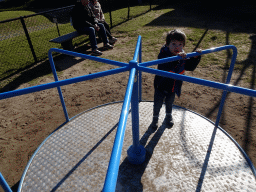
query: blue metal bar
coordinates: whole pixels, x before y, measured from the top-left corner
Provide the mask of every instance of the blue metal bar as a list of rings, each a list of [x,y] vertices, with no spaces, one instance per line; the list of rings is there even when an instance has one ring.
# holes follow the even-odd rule
[[[67,85],[79,82],[93,79],[106,76],[115,74],[127,71],[131,68],[129,67],[121,67],[123,68],[119,68],[101,72],[96,73],[78,77],[73,78],[50,83],[40,85],[12,91],[1,93],[0,94],[0,100],[22,95],[26,94],[40,91],[48,89],[55,88],[59,86]]]
[[[53,53],[51,52],[56,52],[64,54],[69,55],[76,57],[80,57],[86,59],[93,60],[95,61],[104,63],[113,65],[117,66],[122,67],[128,66],[128,63],[120,62],[98,57],[88,55],[75,52],[64,50],[63,49],[51,48],[48,53],[48,55]]]
[[[132,97],[131,110],[132,108],[132,129],[133,145],[130,146],[127,151],[127,158],[130,163],[135,164],[141,164],[145,161],[146,151],[144,147],[145,146],[140,145],[139,136],[139,107],[138,83],[139,85],[138,78],[138,71],[136,71],[136,73],[133,90]]]
[[[234,67],[237,55],[237,49],[233,49],[233,53],[231,62],[228,75],[226,80],[226,84],[229,84],[230,82]],[[223,108],[227,94],[227,91],[224,91],[222,97],[220,104],[219,110],[217,116],[216,120],[215,127],[219,127],[218,126],[221,116]]]
[[[139,86],[138,84],[139,88],[138,87],[139,90],[139,102],[143,101],[142,100],[142,73],[143,72],[139,71],[139,77],[138,75],[139,79],[138,77]]]
[[[219,108],[215,124],[215,127],[218,127],[220,120],[221,116],[225,101],[227,95],[227,91],[224,91],[222,95],[222,97]]]
[[[140,70],[139,72],[139,79],[138,77],[139,85],[138,83],[139,87],[139,102],[142,101],[142,74]],[[139,65],[142,61],[142,42],[141,40],[139,47],[140,45],[139,54]]]
[[[134,54],[133,60],[136,61],[138,60],[139,53],[140,49],[141,41],[141,36],[138,36],[138,38],[135,51]]]
[[[132,101],[131,105],[132,113],[132,123],[133,147],[135,147],[135,148],[139,146],[139,109],[138,92],[138,71],[136,71],[136,74],[134,84],[132,96]]]
[[[135,79],[134,84],[132,96],[132,106],[131,104],[132,112],[132,123],[133,141],[133,148],[138,148],[139,146],[139,99],[138,101],[139,97],[139,82],[138,71],[136,71]],[[136,47],[134,55],[133,61],[137,61],[139,55],[139,61],[141,61],[141,36],[138,37],[138,38]],[[138,61],[137,64],[135,65],[138,65]]]
[[[206,80],[188,76],[177,74],[155,69],[144,67],[142,67],[138,66],[137,69],[138,70],[145,72],[154,74],[171,78],[189,82],[214,88],[221,89],[226,91],[233,92],[245,95],[256,97],[256,90],[249,89],[231,85],[229,84],[220,83],[212,81]]]
[[[215,48],[207,49],[208,50],[203,50],[202,53],[192,52],[193,53],[188,53],[186,58],[188,58],[192,57],[206,54],[220,51],[230,49],[234,50],[233,51],[233,53],[238,51],[237,50],[236,47],[232,45],[228,45],[224,46]],[[182,58],[179,56],[174,56],[172,57],[171,57],[155,60],[141,63],[140,66],[144,66],[143,67],[155,65],[161,64],[173,61],[179,60]]]
[[[233,71],[237,56],[237,50],[235,46],[230,47],[230,46],[223,46],[228,48],[229,47],[233,50],[233,53],[231,62],[228,75],[227,77],[226,84],[229,84],[230,82]]]
[[[219,108],[216,120],[215,125],[211,138],[207,151],[204,162],[203,166],[198,183],[196,190],[197,191],[201,191],[201,188],[203,184],[203,182],[210,157],[216,134],[217,130],[220,120],[224,105],[227,94],[227,91],[225,90],[222,95],[222,97]],[[233,54],[230,66],[228,75],[226,80],[226,84],[229,84],[230,82],[231,77],[233,72],[234,66],[236,60],[237,54],[237,50],[235,49],[233,49]]]
[[[0,185],[3,189],[5,192],[12,192],[12,191],[8,184],[1,173],[0,171]]]
[[[217,130],[217,129],[216,125],[213,130],[212,137],[211,135],[210,144],[209,142],[208,148],[204,162],[203,167],[202,165],[202,170],[199,178],[198,183],[196,190],[196,192],[200,192],[201,190],[201,189],[203,182],[204,178],[207,168],[211,153],[212,147],[214,143],[215,138]]]
[[[53,48],[48,51],[48,55],[51,67],[54,77],[55,81],[58,81],[58,78],[55,67],[52,55],[53,52],[57,52],[61,53],[78,57],[80,57],[96,61],[106,63],[115,65],[125,67],[123,66],[127,66],[129,64],[113,61],[107,59],[101,58],[96,57],[83,54],[69,51],[60,49]],[[67,123],[69,120],[68,113],[66,107],[62,92],[60,87],[57,87],[58,92],[65,116]]]
[[[130,102],[131,102],[132,92],[134,81],[136,69],[132,68],[130,72],[130,76],[129,78],[125,96],[119,121],[112,152],[106,176],[104,185],[103,192],[106,192],[115,191],[118,173],[121,155],[124,137],[127,120],[129,112]]]
[[[140,40],[139,49],[139,63],[143,62],[142,61],[142,40]]]
[[[62,92],[60,86],[57,87],[57,88],[59,95],[63,110],[67,123],[69,120],[69,118],[65,103]],[[48,54],[49,59],[53,75],[54,75],[55,82],[59,81],[58,78],[56,70],[53,59],[52,54],[53,53],[49,51]]]

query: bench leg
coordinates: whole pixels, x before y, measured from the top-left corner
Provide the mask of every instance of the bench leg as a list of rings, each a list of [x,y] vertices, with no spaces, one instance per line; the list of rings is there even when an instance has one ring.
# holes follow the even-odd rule
[[[71,51],[75,50],[74,49],[74,47],[72,43],[72,39],[67,41],[66,41],[62,43],[61,44],[63,48],[63,49]]]

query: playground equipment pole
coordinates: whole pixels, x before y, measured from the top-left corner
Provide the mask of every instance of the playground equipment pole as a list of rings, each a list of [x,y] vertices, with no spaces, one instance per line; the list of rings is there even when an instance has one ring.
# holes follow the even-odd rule
[[[129,148],[127,151],[127,157],[130,163],[135,164],[140,164],[144,162],[145,160],[146,151],[144,147],[145,146],[140,145],[139,138],[139,97],[138,92],[139,94],[138,85],[138,71],[136,71],[135,74],[136,74],[135,77],[133,89],[132,98],[131,108],[132,110],[132,129],[133,141],[133,145],[129,147]]]
[[[2,186],[3,190],[6,192],[12,192],[12,191],[8,184],[2,175],[0,171],[0,186]]]
[[[133,89],[132,96],[132,101],[131,105],[132,113],[132,127],[133,141],[133,145],[128,148],[127,153],[127,157],[130,163],[135,164],[140,164],[144,162],[146,153],[144,146],[140,145],[139,138],[139,94],[142,90],[139,90],[139,84],[141,84],[141,81],[139,81],[141,77],[137,76],[140,74],[139,73],[136,69],[135,76]],[[141,62],[141,36],[138,37],[138,38],[136,47],[133,60],[129,62],[130,67],[134,67],[135,69],[139,66],[137,61],[139,56],[139,58]]]
[[[65,103],[61,89],[61,88],[59,85],[57,88],[59,95],[60,99],[63,109],[66,120],[67,123],[69,120],[69,118]],[[58,82],[59,81],[58,78],[55,66],[53,60],[53,58],[51,53],[50,51],[48,55],[52,71],[54,76],[55,82]]]
[[[123,143],[125,132],[126,125],[129,112],[130,105],[133,86],[136,69],[132,68],[130,71],[130,76],[129,78],[125,96],[123,103],[122,110],[120,116],[118,127],[117,129],[113,147],[106,176],[104,185],[103,192],[115,191],[118,173],[120,161],[122,150]]]
[[[139,89],[139,102],[143,101],[142,100],[142,73],[143,72],[139,71],[139,78],[138,79],[139,83],[138,81]],[[140,37],[139,52],[139,63],[143,62],[142,61],[142,46],[141,39]]]
[[[120,160],[122,149],[126,125],[129,112],[129,107],[132,100],[132,121],[133,141],[133,145],[129,148],[127,152],[129,161],[135,164],[142,163],[144,162],[146,152],[143,146],[139,145],[139,109],[138,104],[139,106],[138,99],[138,72],[136,69],[138,66],[137,57],[138,59],[140,49],[138,46],[141,42],[141,36],[139,36],[133,60],[129,62],[130,72],[127,88],[120,117],[116,135],[110,160],[104,185],[103,192],[115,191],[118,173]]]

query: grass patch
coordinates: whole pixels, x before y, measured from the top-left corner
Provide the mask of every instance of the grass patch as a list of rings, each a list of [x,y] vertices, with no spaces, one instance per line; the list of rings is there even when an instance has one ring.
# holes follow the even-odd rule
[[[2,57],[0,63],[0,79],[5,78],[12,74],[23,70],[27,67],[34,64],[34,59],[27,41],[24,31],[23,27],[20,20],[16,20],[6,23],[2,23],[0,29],[1,38],[0,45],[0,50]],[[35,53],[38,61],[47,58],[48,50],[53,47],[57,48],[61,48],[61,45],[48,42],[49,40],[58,36],[56,24],[51,22],[49,19],[42,15],[37,15],[37,16],[26,18],[24,20],[29,33],[30,38],[32,42]],[[34,14],[34,12],[28,11],[4,11],[0,13],[0,19],[4,20],[17,17]],[[118,10],[112,12],[112,17],[114,21],[112,25],[116,25],[127,19],[127,8],[122,9]],[[144,12],[149,9],[149,6],[138,6],[130,8],[130,18],[134,17]],[[69,24],[60,24],[58,25],[61,35],[74,31],[73,27]],[[88,37],[81,36],[73,40],[74,45],[80,45],[81,42],[88,40]],[[106,20],[109,20],[109,13],[105,13]]]
[[[121,25],[116,27],[115,30],[116,30],[120,33],[125,33],[129,35],[130,36],[138,36],[138,34],[136,32],[149,23],[159,16],[159,14],[164,14],[173,10],[174,9],[166,9],[162,10],[153,10],[148,13],[136,18],[130,20]]]
[[[18,36],[12,35],[15,37],[10,38],[0,41],[0,51],[2,56],[0,63],[0,80],[18,71],[23,70],[33,64],[35,61],[30,48],[25,34],[20,35],[16,35]],[[48,25],[48,28],[43,28],[29,33],[30,38],[38,61],[48,58],[48,52],[50,48],[61,48],[61,45],[59,44],[49,42],[49,40],[59,36],[58,35],[55,24],[51,24],[53,25]],[[73,27],[68,24],[63,24],[58,26],[61,34],[65,34],[74,31]],[[74,39],[73,43],[79,45],[83,41],[89,37],[81,36],[75,39]]]
[[[112,21],[113,26],[119,25],[118,24],[128,20],[128,10],[127,8],[123,8],[112,12],[111,11]],[[131,19],[149,10],[149,5],[144,5],[142,6],[136,6],[130,7],[129,19]],[[109,12],[105,13],[104,14],[107,22],[110,23],[110,17]],[[155,7],[154,5],[153,7]]]
[[[151,22],[159,16],[168,13],[172,13],[173,9],[166,9],[162,10],[158,10],[152,11],[148,13],[137,18],[131,20],[119,26],[114,29],[121,37],[128,37],[131,39],[124,44],[121,45],[128,47],[132,46],[136,40],[138,35],[142,35],[143,51],[143,61],[156,60],[158,54],[161,47],[165,42],[166,33],[171,30],[176,28],[174,27],[157,27],[147,26],[147,24]],[[241,70],[244,66],[244,64],[238,64],[247,59],[251,48],[250,34],[242,33],[236,33],[223,31],[219,30],[209,30],[206,34],[199,47],[204,50],[209,48],[223,46],[228,44],[237,46],[238,52],[237,59],[237,63],[235,66],[235,70]],[[216,69],[216,71],[221,71],[229,67],[231,61],[229,57],[228,51],[224,50],[224,51],[208,54],[203,56],[199,67],[206,68],[213,65]],[[201,38],[205,31],[205,29],[194,28],[190,27],[184,28],[187,37],[187,41],[185,49],[186,52],[190,52],[194,49],[198,42]],[[215,73],[211,73],[215,79],[220,78],[220,73]],[[249,77],[245,77],[245,80],[250,81]],[[249,66],[248,70],[252,69],[252,66]],[[230,50],[230,51],[232,55],[232,50]]]
[[[0,21],[6,20],[9,19],[16,18],[21,16],[32,15],[30,14],[35,14],[35,12],[29,11],[25,11],[21,10],[23,11],[4,11],[0,12]]]
[[[8,77],[7,76],[19,70],[25,69],[25,68],[35,62],[25,35],[22,36],[19,36],[8,39],[1,41],[0,46],[1,52],[3,55],[2,59],[1,57],[0,78]],[[34,50],[36,55],[38,59],[39,60],[43,59],[47,57],[48,50],[53,47],[61,48],[58,44],[54,46],[53,44],[49,42],[49,38],[50,39],[57,35],[56,34],[56,30],[53,28],[49,28],[47,29],[38,31],[31,33],[30,32],[30,37],[33,43]],[[41,43],[44,42],[43,44]]]

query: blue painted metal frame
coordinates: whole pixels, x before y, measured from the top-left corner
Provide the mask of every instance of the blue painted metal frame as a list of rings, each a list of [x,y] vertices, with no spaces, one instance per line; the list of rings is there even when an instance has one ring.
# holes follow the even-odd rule
[[[131,151],[128,150],[128,154],[133,160],[133,154],[138,154],[137,149],[140,147],[139,142],[139,101],[141,101],[141,72],[145,72],[172,78],[198,84],[224,90],[217,118],[215,124],[215,128],[217,128],[219,123],[227,92],[233,92],[255,97],[256,97],[256,91],[254,90],[229,85],[232,74],[237,54],[237,50],[235,46],[229,45],[210,49],[202,51],[200,54],[195,52],[187,54],[187,58],[224,50],[231,49],[233,50],[233,54],[227,79],[225,84],[196,78],[163,71],[150,68],[148,66],[160,64],[181,59],[181,57],[177,56],[142,63],[142,43],[141,36],[139,36],[134,54],[134,58],[129,63],[125,63],[87,55],[54,48],[49,50],[48,54],[55,81],[56,82],[49,83],[42,85],[12,91],[4,93],[0,93],[0,100],[12,97],[35,92],[53,88],[57,88],[67,122],[70,121],[61,89],[61,86],[75,83],[101,77],[115,74],[127,71],[130,71],[130,74],[120,117],[112,152],[104,185],[103,191],[115,191],[116,184],[122,149],[128,115],[129,113],[130,103],[132,103],[132,119],[133,145],[130,147]],[[56,52],[73,56],[105,63],[117,66],[121,67],[119,68],[92,74],[59,81],[57,75],[53,60],[52,53]],[[10,191],[8,184],[5,181],[0,173],[0,181],[5,191]],[[211,144],[214,140],[215,134],[214,131],[208,151],[210,152],[211,148]],[[207,159],[210,153],[206,155],[204,167],[207,166]],[[143,160],[143,153],[138,156]],[[200,178],[203,178],[204,175],[201,174]],[[253,167],[254,175],[256,170]]]
[[[127,152],[128,158],[129,161],[134,164],[140,164],[144,162],[145,160],[146,151],[144,147],[140,145],[139,138],[139,97],[141,97],[141,89],[139,92],[139,87],[140,89],[142,88],[138,85],[141,84],[141,72],[140,75],[138,71],[136,71],[136,73],[134,81],[134,86],[132,94],[132,103],[131,107],[132,111],[132,125],[133,145],[129,148]],[[138,56],[139,58],[139,62],[141,62],[141,37],[139,36],[136,47],[133,60],[135,67],[139,66],[138,65]]]
[[[12,192],[12,191],[8,184],[1,173],[0,171],[0,185],[3,189],[5,192]]]
[[[137,160],[141,163],[144,161],[146,153],[144,147],[139,145],[139,116],[138,101],[139,97],[138,93],[138,71],[135,70],[138,66],[138,57],[140,57],[139,59],[141,62],[141,36],[139,36],[134,54],[133,60],[130,61],[129,65],[131,68],[130,75],[127,87],[121,114],[118,127],[110,160],[103,189],[103,192],[114,191],[116,187],[117,178],[122,150],[122,146],[124,138],[124,136],[129,109],[129,105],[132,99],[132,122],[133,140],[133,144],[128,150],[128,159],[132,159],[132,163],[134,163],[134,156],[137,156]],[[141,152],[138,153],[139,149]]]

